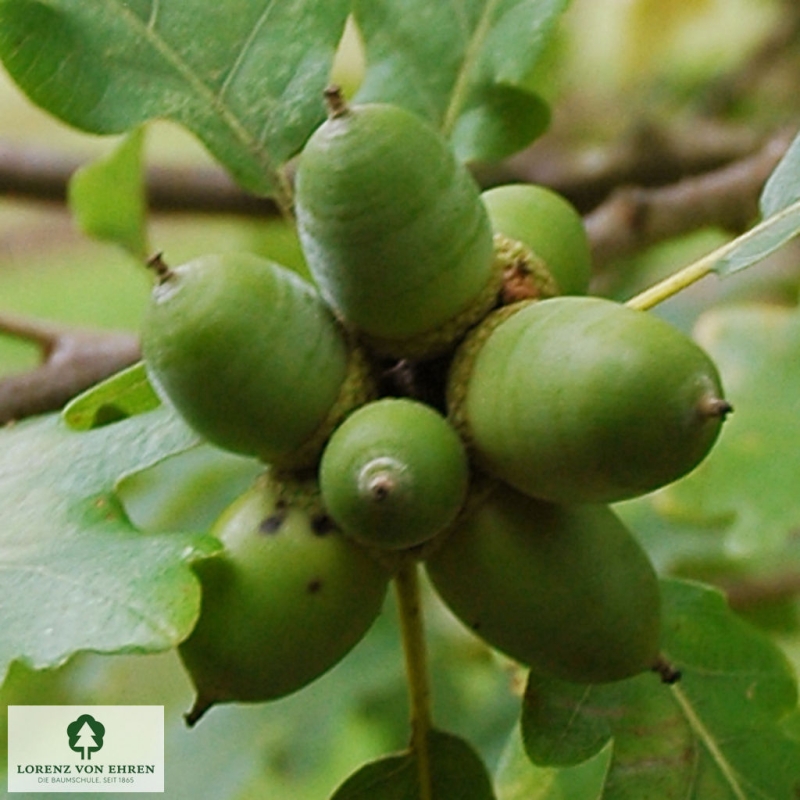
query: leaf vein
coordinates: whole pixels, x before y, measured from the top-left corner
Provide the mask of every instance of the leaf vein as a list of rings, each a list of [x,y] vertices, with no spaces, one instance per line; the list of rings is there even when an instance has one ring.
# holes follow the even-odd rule
[[[217,101],[221,103],[224,97],[239,71],[244,61],[258,34],[266,22],[275,5],[275,0],[269,0],[252,29],[240,48],[228,73],[216,96]]]
[[[484,41],[490,32],[493,16],[500,0],[490,0],[486,4],[476,27],[467,45],[461,67],[458,72],[449,104],[443,121],[442,130],[445,135],[450,134],[461,111],[470,87],[470,78],[476,65],[480,58]]]
[[[58,572],[44,565],[17,565],[10,567],[7,571],[18,571],[31,573],[50,580],[57,584],[59,583],[89,596],[89,600],[94,599],[100,602],[119,609],[133,617],[139,620],[151,630],[166,639],[173,639],[176,631],[170,627],[164,627],[158,624],[145,610],[130,603],[121,603],[116,595],[108,595],[88,586],[85,580],[77,580],[66,574]]]
[[[160,0],[152,0],[150,15],[147,24],[147,29],[154,32],[158,17],[160,10]]]
[[[727,759],[713,736],[694,709],[691,703],[679,686],[672,686],[672,693],[691,728],[705,747],[720,770],[724,779],[728,784],[737,800],[747,800],[747,796],[741,786],[734,769]]]
[[[272,174],[276,170],[256,138],[252,134],[242,120],[239,119],[225,103],[218,99],[211,87],[204,83],[176,49],[160,35],[142,22],[121,0],[108,0],[112,5],[116,6],[121,16],[127,19],[132,27],[138,30],[140,35],[159,55],[167,61],[194,94],[214,110],[233,135],[254,158]]]

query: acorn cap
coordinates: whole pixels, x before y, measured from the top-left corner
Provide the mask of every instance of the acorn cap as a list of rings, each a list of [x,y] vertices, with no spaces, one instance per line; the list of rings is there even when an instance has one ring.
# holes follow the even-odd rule
[[[554,294],[585,294],[588,289],[591,270],[591,253],[587,234],[580,214],[564,197],[549,188],[535,184],[517,183],[489,188],[480,195],[488,212],[494,232],[521,243],[542,263],[559,288]]]

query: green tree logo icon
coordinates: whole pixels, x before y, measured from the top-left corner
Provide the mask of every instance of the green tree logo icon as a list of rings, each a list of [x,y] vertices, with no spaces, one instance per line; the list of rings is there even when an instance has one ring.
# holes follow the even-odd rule
[[[83,714],[67,726],[67,734],[69,738],[69,745],[72,750],[81,753],[81,759],[91,760],[91,752],[99,751],[102,747],[105,730],[105,726],[88,714]]]

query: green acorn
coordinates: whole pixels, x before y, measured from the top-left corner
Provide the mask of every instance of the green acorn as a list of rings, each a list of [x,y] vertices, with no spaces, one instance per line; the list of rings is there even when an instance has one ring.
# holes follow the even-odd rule
[[[334,433],[323,452],[320,464],[320,485],[325,508],[347,534],[368,545],[391,549],[409,548],[427,541],[453,521],[465,498],[468,479],[468,466],[465,448],[455,431],[443,417],[429,406],[410,399],[385,398],[365,405],[351,414]]]
[[[494,266],[492,232],[477,186],[467,169],[456,160],[448,145],[436,130],[408,110],[388,104],[347,105],[334,89],[329,94],[329,119],[312,135],[301,154],[296,175],[296,214],[300,239],[309,268],[322,293],[348,325],[358,329],[377,352],[398,357],[423,357],[446,351],[450,344],[494,306],[501,278]]]
[[[278,698],[298,690],[329,670],[363,637],[381,611],[390,576],[386,570],[339,532],[324,511],[312,488],[284,486],[266,474],[222,515],[212,531],[224,544],[223,554],[196,564],[203,591],[201,614],[192,634],[179,646],[179,654],[197,690],[196,702],[186,720],[193,725],[211,705],[224,702],[260,702]]]
[[[549,295],[584,294],[588,289],[591,270],[591,256],[588,238],[581,217],[572,205],[559,194],[545,187],[533,184],[510,184],[492,188],[482,193],[481,198],[488,212],[495,234],[518,243],[529,249],[527,260],[534,270],[540,263],[554,282],[554,289]]]
[[[499,483],[468,506],[440,547],[427,558],[426,570],[438,594],[461,621],[487,643],[524,664],[557,678],[582,683],[600,683],[619,680],[653,668],[659,656],[660,598],[656,575],[643,549],[608,507],[590,504],[563,506],[536,500]]]
[[[712,448],[730,406],[724,399],[719,375],[709,356],[688,337],[658,317],[598,297],[558,297],[502,309],[462,345],[451,376],[449,410],[484,469],[531,496],[562,503],[606,503],[634,497],[664,486],[692,470]]]
[[[231,253],[201,257],[173,269],[157,264],[159,277],[143,322],[142,345],[147,372],[156,389],[175,406],[190,426],[216,446],[283,466],[302,466],[313,463],[334,425],[351,409],[370,397],[369,371],[359,350],[350,347],[342,329],[311,285],[289,270],[252,254]]]

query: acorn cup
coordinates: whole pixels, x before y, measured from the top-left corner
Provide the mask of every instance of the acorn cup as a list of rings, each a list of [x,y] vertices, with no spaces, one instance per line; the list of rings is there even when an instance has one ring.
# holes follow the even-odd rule
[[[229,253],[204,256],[172,269],[155,260],[158,280],[143,322],[142,347],[148,375],[159,394],[170,401],[193,429],[217,446],[289,469],[313,465],[334,426],[348,411],[370,398],[374,389],[369,366],[359,348],[351,346],[341,326],[310,284],[288,269],[252,254]]]
[[[445,419],[431,407],[411,399],[385,398],[363,406],[351,414],[334,433],[323,452],[320,464],[320,482],[322,497],[326,509],[347,535],[367,545],[393,550],[413,547],[429,540],[452,522],[465,499],[468,481],[468,466],[465,448],[455,431]]]
[[[309,268],[324,297],[350,327],[356,328],[375,352],[394,357],[425,358],[442,353],[495,304],[502,276],[494,262],[491,225],[470,172],[455,158],[445,139],[432,127],[411,112],[389,104],[347,105],[336,89],[328,91],[329,118],[312,135],[301,154],[296,175],[295,209],[300,240]]]
[[[485,494],[469,501],[464,513],[425,562],[427,572],[440,598],[465,625],[488,644],[525,665],[556,678],[581,683],[601,683],[620,680],[654,668],[658,662],[660,625],[660,598],[657,578],[649,559],[636,540],[608,507],[594,504],[557,505],[535,500],[497,481]]]
[[[496,247],[519,248],[519,270],[528,272],[536,290],[530,297],[583,294],[588,290],[591,271],[591,256],[588,238],[581,216],[565,198],[548,188],[534,184],[521,184],[517,183],[493,187],[483,192],[481,198],[487,210],[496,239]],[[515,280],[522,281],[525,275],[518,275]]]
[[[298,690],[331,669],[362,639],[381,611],[391,575],[362,549],[341,534],[322,508],[315,486],[282,484],[267,472],[220,517],[212,532],[225,546],[223,554],[193,565],[202,583],[202,609],[194,631],[179,647],[179,654],[197,690],[195,705],[185,718],[191,726],[214,704],[226,702],[258,702],[276,699]]]
[[[731,407],[723,397],[719,375],[709,356],[693,341],[662,319],[608,300],[588,297],[560,297],[509,306],[494,313],[460,346],[452,368],[448,393],[449,415],[468,443],[478,463],[488,472],[531,496],[560,503],[606,503],[634,497],[662,487],[692,470],[709,452]]]

